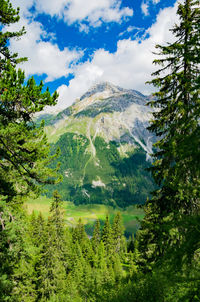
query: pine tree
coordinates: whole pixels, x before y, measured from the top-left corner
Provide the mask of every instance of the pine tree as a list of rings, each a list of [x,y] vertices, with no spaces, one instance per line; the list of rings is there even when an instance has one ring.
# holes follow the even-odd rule
[[[107,255],[110,255],[111,250],[113,245],[112,236],[112,230],[110,224],[108,215],[107,214],[106,219],[102,230],[101,239],[104,244],[105,248],[105,249],[107,253]]]
[[[101,236],[100,223],[101,222],[97,219],[95,224],[93,233],[91,241],[92,243],[93,250],[96,252],[98,248],[99,242],[100,244]]]
[[[53,201],[51,205],[50,211],[51,217],[50,215],[49,219],[55,230],[55,239],[54,243],[56,250],[60,256],[60,259],[67,273],[68,270],[70,265],[69,260],[70,252],[71,238],[68,230],[67,230],[64,218],[64,212],[63,203],[59,194],[58,191],[54,191],[53,196]]]
[[[124,232],[124,228],[122,220],[122,217],[120,212],[118,212],[114,218],[113,224],[112,227],[113,242],[114,246],[114,252],[119,253],[123,251],[125,251],[125,246],[126,244],[123,236]]]
[[[13,289],[11,293],[12,301],[21,302],[21,301],[28,302],[35,302],[37,294],[35,289],[36,281],[35,262],[38,248],[35,246],[35,242],[30,231],[30,222],[29,217],[25,216],[23,220],[21,219],[20,224],[21,222],[20,229],[22,238],[22,242],[20,242],[21,249],[19,258],[17,262],[13,267],[13,272],[12,277],[14,285]],[[17,235],[19,237],[19,231]]]
[[[61,197],[58,192],[59,191],[54,191],[53,196],[53,201],[51,205],[50,212],[51,215],[50,218],[51,223],[53,224],[55,228],[58,246],[58,248],[62,254],[62,248],[61,246],[64,239],[65,228],[64,217],[64,213],[63,204],[61,198]]]
[[[9,0],[2,0],[0,4],[0,97],[0,196],[7,196],[8,200],[16,199],[16,196],[26,196],[29,191],[38,191],[38,184],[51,183],[55,182],[56,176],[54,171],[48,167],[49,163],[53,160],[54,156],[49,157],[49,147],[43,129],[43,124],[37,129],[33,121],[33,115],[37,112],[41,111],[47,105],[54,105],[58,96],[56,92],[51,96],[49,90],[43,91],[43,83],[36,85],[35,81],[32,77],[25,84],[25,76],[24,72],[16,68],[16,64],[24,59],[18,59],[17,54],[11,54],[8,48],[9,39],[19,37],[25,33],[24,29],[18,32],[14,32],[2,31],[2,26],[11,24],[19,21],[19,9],[13,9]]]
[[[81,246],[86,239],[87,241],[87,235],[85,231],[84,224],[83,225],[82,220],[83,219],[79,218],[78,223],[74,229],[73,228],[72,237],[73,243],[78,242],[80,245]]]
[[[17,196],[26,196],[31,191],[38,192],[38,184],[54,183],[56,178],[55,171],[49,168],[49,164],[56,156],[49,157],[49,146],[43,128],[43,124],[37,129],[32,119],[33,114],[43,109],[46,104],[50,105],[55,104],[57,93],[51,98],[49,91],[42,93],[43,83],[37,86],[33,78],[29,79],[24,86],[25,75],[21,70],[16,71],[8,62],[7,67],[0,78],[0,103],[0,187],[1,195],[7,196],[8,201],[13,199]]]
[[[9,49],[8,47],[8,43],[11,38],[18,38],[24,34],[25,32],[25,28],[23,27],[20,31],[16,32],[3,31],[5,32],[0,31],[0,75],[4,69],[7,61],[8,60],[14,65],[21,62],[22,61],[26,60],[26,58],[18,58],[18,54],[16,53],[12,54]],[[19,8],[15,9],[13,9],[12,5],[9,0],[1,0],[0,5],[0,24],[3,26],[9,25],[13,23],[15,23],[19,21]]]
[[[180,4],[177,13],[180,18],[180,25],[176,25],[172,31],[177,39],[175,43],[164,46],[156,45],[160,51],[159,55],[165,57],[162,59],[156,59],[153,63],[165,66],[154,73],[155,77],[161,75],[152,81],[153,85],[159,88],[159,91],[155,93],[156,100],[151,101],[151,105],[160,110],[153,114],[154,118],[149,129],[161,138],[155,145],[158,151],[154,155],[156,160],[152,169],[154,178],[161,189],[156,192],[156,196],[159,196],[159,204],[160,208],[168,211],[182,208],[184,212],[190,213],[199,206],[199,187],[200,183],[199,176],[200,171],[198,159],[200,142],[199,125],[199,105],[200,71],[199,67],[200,57],[200,27],[199,23],[200,17],[199,1],[185,0],[184,5]],[[167,72],[168,69],[171,72],[162,76],[163,71]]]
[[[40,212],[37,217],[34,211],[30,218],[29,231],[30,237],[31,237],[35,247],[37,248],[41,246],[43,243],[43,238],[45,237],[46,227],[46,223],[44,218]]]
[[[58,234],[55,226],[49,217],[47,222],[45,232],[43,238],[42,237],[43,242],[40,247],[38,256],[35,264],[35,268],[37,276],[36,284],[37,296],[38,301],[50,301],[54,299],[55,301],[59,301],[59,297],[63,296],[65,292],[66,272],[66,266],[63,261],[63,257],[62,252],[60,248],[60,244],[63,238],[58,238]]]
[[[22,301],[23,296],[24,301],[28,301],[27,295],[31,295],[29,301],[34,301],[33,299],[35,295],[34,286],[34,275],[33,266],[30,260],[31,256],[31,250],[32,246],[27,235],[28,222],[24,214],[22,209],[18,208],[15,212],[7,206],[3,212],[1,212],[0,219],[1,223],[0,230],[0,298],[1,301]]]
[[[179,4],[177,13],[180,19],[180,24],[174,26],[172,33],[174,34],[176,41],[166,46],[157,45],[158,55],[162,57],[153,61],[162,67],[152,75],[157,76],[152,81],[153,85],[160,90],[154,94],[156,98],[149,103],[157,109],[153,114],[154,119],[152,121],[149,129],[160,137],[155,146],[157,150],[154,155],[155,161],[151,170],[154,178],[159,187],[153,194],[153,198],[147,202],[145,210],[146,214],[140,234],[140,249],[146,262],[152,263],[165,253],[167,246],[173,248],[175,253],[175,249],[179,248],[188,230],[184,225],[184,221],[190,218],[191,215],[198,215],[200,203],[200,167],[198,158],[200,153],[200,128],[199,123],[200,101],[200,71],[199,67],[200,59],[200,14],[199,1],[185,0],[184,4]]]

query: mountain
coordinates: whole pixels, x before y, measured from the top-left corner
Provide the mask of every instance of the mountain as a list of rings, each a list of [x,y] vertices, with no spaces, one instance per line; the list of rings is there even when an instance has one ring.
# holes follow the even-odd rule
[[[151,177],[145,169],[151,164],[149,154],[152,153],[152,143],[155,142],[155,137],[146,128],[151,117],[151,110],[146,105],[150,98],[137,91],[133,90],[124,89],[106,82],[95,85],[83,95],[71,106],[62,111],[55,116],[47,115],[39,118],[38,123],[43,117],[46,122],[46,131],[49,141],[52,145],[52,153],[59,147],[61,150],[61,154],[58,159],[61,164],[61,172],[63,176],[63,182],[53,187],[48,187],[50,194],[55,188],[58,189],[64,200],[70,200],[77,204],[86,203],[103,203],[123,207],[137,203],[143,203],[146,199],[149,193],[154,187]]]

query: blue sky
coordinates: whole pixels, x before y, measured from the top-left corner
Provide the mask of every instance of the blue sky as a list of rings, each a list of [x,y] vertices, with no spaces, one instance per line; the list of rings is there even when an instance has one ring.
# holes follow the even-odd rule
[[[176,12],[178,3],[174,0],[52,0],[12,0],[13,5],[21,8],[21,19],[18,25],[12,25],[10,29],[16,29],[24,25],[28,33],[18,41],[12,41],[10,46],[12,51],[17,51],[20,56],[26,56],[30,59],[20,67],[25,70],[27,77],[34,75],[37,81],[43,80],[52,92],[57,89],[59,93],[58,105],[51,110],[55,112],[70,105],[88,89],[98,82],[107,81],[125,88],[135,89],[145,94],[152,93],[152,87],[144,83],[151,78],[151,74],[156,68],[151,64],[154,57],[152,53],[156,44],[162,44],[174,40],[169,30],[177,20]]]

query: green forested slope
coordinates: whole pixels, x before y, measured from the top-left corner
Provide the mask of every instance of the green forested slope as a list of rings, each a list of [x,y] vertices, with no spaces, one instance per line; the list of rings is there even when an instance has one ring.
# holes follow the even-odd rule
[[[200,56],[200,9],[198,0],[185,0],[183,4],[179,3],[177,12],[181,22],[176,25],[172,31],[177,42],[157,47],[164,59],[154,61],[162,67],[155,74],[154,84],[158,89],[152,105],[162,110],[155,110],[150,129],[160,136],[154,155],[155,161],[152,167],[153,175],[158,187],[145,205],[145,216],[135,238],[126,241],[123,235],[124,229],[120,213],[115,214],[112,224],[107,216],[101,229],[97,219],[92,238],[88,238],[81,219],[74,228],[68,228],[65,223],[62,203],[58,191],[54,192],[48,218],[41,215],[27,215],[22,205],[29,195],[40,191],[39,184],[54,183],[57,178],[56,172],[48,168],[49,163],[56,157],[49,156],[49,150],[43,127],[37,129],[31,117],[46,105],[54,104],[57,94],[52,99],[48,91],[41,95],[43,85],[36,86],[33,79],[24,84],[24,74],[16,69],[16,64],[21,60],[8,51],[9,38],[18,37],[24,32],[1,32],[0,47],[1,60],[0,95],[0,255],[0,302],[156,302],[200,302],[200,168],[199,164],[200,128],[199,122],[200,102],[200,74],[199,70]],[[117,141],[106,142],[94,135],[85,136],[72,132],[60,137],[62,148],[76,160],[70,162],[70,156],[65,159],[73,172],[78,170],[79,152],[83,159],[81,169],[82,180],[71,177],[77,187],[83,187],[86,175],[91,175],[91,179],[96,187],[105,188],[102,184],[107,185],[109,173],[115,180],[114,186],[119,186],[122,179],[132,170],[137,177],[141,175],[140,168],[143,162],[143,152],[136,148],[122,152],[123,144],[117,149]],[[0,22],[2,26],[17,22],[19,18],[19,10],[14,10],[9,0],[1,0],[0,5]],[[102,172],[101,179],[93,179],[95,165],[99,173],[101,161],[111,169],[106,173]],[[62,166],[62,172],[72,173]],[[133,165],[128,161],[134,156]],[[55,145],[51,148],[53,152],[59,144]],[[65,146],[65,135],[68,140]]]
[[[150,174],[145,170],[150,164],[146,160],[146,153],[140,148],[136,148],[127,153],[125,157],[121,156],[118,148],[120,144],[114,141],[106,142],[102,137],[96,136],[93,142],[95,150],[95,154],[89,151],[90,144],[89,140],[86,136],[68,132],[62,135],[59,139],[56,144],[52,145],[52,153],[59,147],[61,152],[58,161],[61,164],[60,171],[63,177],[63,181],[56,185],[48,187],[48,197],[55,188],[58,189],[63,199],[72,201],[76,204],[96,203],[101,203],[115,206],[124,207],[134,204],[139,204],[144,203],[147,198],[154,187]]]

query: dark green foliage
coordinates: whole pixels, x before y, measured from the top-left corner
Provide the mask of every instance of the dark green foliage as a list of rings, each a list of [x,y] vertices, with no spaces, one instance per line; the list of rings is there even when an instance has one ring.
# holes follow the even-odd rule
[[[200,99],[200,74],[199,70],[200,54],[200,46],[199,42],[200,36],[200,16],[199,1],[186,0],[184,4],[180,4],[177,12],[180,18],[180,25],[176,25],[172,31],[176,39],[175,42],[166,46],[157,46],[161,58],[153,61],[162,68],[153,74],[158,77],[151,82],[160,89],[155,94],[156,100],[151,102],[152,105],[160,110],[154,113],[154,119],[151,124],[150,130],[156,133],[160,138],[156,144],[157,150],[154,155],[155,161],[151,169],[156,182],[161,188],[155,191],[152,199],[147,202],[146,209],[146,216],[142,224],[141,239],[141,250],[145,259],[149,264],[157,261],[159,257],[167,253],[167,246],[175,250],[180,248],[183,243],[187,241],[187,232],[191,237],[196,236],[196,231],[192,234],[190,230],[194,231],[193,218],[199,215],[200,205],[200,167],[197,157],[197,153],[200,154],[199,150],[200,142],[200,129],[199,125]],[[184,261],[186,249],[179,260]],[[195,242],[195,246],[191,247],[194,251],[197,246]],[[179,257],[177,253],[173,253],[175,257]],[[165,71],[164,75],[161,73]]]
[[[154,301],[168,302],[181,301],[199,301],[199,265],[198,258],[191,264],[189,269],[184,269],[184,275],[177,268],[171,271],[171,264],[167,258],[163,265],[152,273],[142,274],[137,264],[138,260],[137,240],[134,240],[134,247],[132,251],[126,252],[126,242],[123,236],[123,227],[119,213],[115,216],[112,225],[107,217],[103,227],[101,235],[98,221],[91,240],[86,235],[83,224],[80,220],[75,229],[69,230],[63,222],[62,205],[58,192],[55,192],[53,202],[48,220],[34,214],[28,219],[24,215],[10,222],[16,226],[10,229],[12,233],[7,233],[7,237],[12,247],[4,261],[4,266],[1,266],[1,272],[7,271],[1,274],[0,283],[1,297],[2,301],[20,302],[52,301],[74,302],[79,301],[111,301],[115,302]]]
[[[23,60],[17,58],[17,54],[11,54],[8,48],[8,43],[10,38],[19,37],[24,33],[24,29],[18,32],[3,32],[1,27],[0,36],[0,52],[1,56],[0,61],[0,191],[1,196],[7,196],[7,200],[12,200],[14,197],[26,195],[31,191],[37,191],[38,188],[37,183],[46,183],[55,182],[55,173],[48,166],[54,156],[48,158],[49,148],[46,138],[43,131],[43,124],[37,129],[32,120],[33,114],[42,110],[45,105],[54,105],[58,96],[56,92],[52,97],[48,90],[42,92],[43,86],[42,82],[37,86],[33,78],[28,79],[26,85],[24,72],[16,68],[16,64]],[[0,4],[0,26],[7,25],[19,21],[19,9],[14,10],[10,2],[5,0],[2,0]]]
[[[126,206],[133,203],[143,204],[149,196],[150,198],[150,193],[156,188],[149,173],[146,169],[150,166],[150,163],[146,162],[146,155],[144,151],[140,149],[137,149],[134,154],[130,154],[130,157],[117,161],[112,164],[115,167],[117,179],[119,179],[119,185],[112,184],[114,188],[113,199],[118,201],[118,205],[122,207]]]
[[[46,138],[43,131],[43,125],[37,129],[32,121],[32,114],[43,109],[46,104],[55,104],[56,94],[52,97],[48,91],[42,93],[43,83],[37,86],[33,78],[27,81],[27,85],[24,85],[24,74],[21,70],[16,71],[9,63],[6,68],[2,73],[0,80],[0,90],[4,92],[0,96],[0,181],[1,195],[7,195],[10,200],[15,196],[20,195],[27,195],[29,191],[37,191],[38,187],[37,184],[54,183],[56,175],[54,171],[48,167],[49,164],[56,156],[48,157],[49,149]]]
[[[156,132],[160,139],[155,145],[157,149],[154,155],[155,161],[151,169],[155,180],[160,188],[153,193],[153,198],[146,203],[145,208],[146,214],[138,237],[140,254],[138,261],[143,271],[152,271],[153,275],[160,276],[161,283],[167,287],[163,289],[162,301],[200,301],[199,271],[200,267],[200,223],[199,219],[200,207],[200,166],[196,156],[199,154],[200,138],[199,116],[200,108],[200,72],[199,68],[200,58],[200,12],[199,1],[185,0],[184,4],[179,4],[177,12],[180,18],[180,24],[175,26],[172,31],[176,39],[174,43],[163,46],[157,46],[161,58],[153,61],[162,68],[153,74],[158,77],[151,82],[160,90],[155,93],[157,99],[150,104],[160,109],[155,114],[149,130]]]
[[[17,53],[13,54],[12,55],[8,47],[8,45],[9,39],[14,38],[18,38],[23,35],[25,32],[24,26],[20,31],[16,32],[14,32],[4,31],[3,33],[1,29],[0,34],[0,52],[1,56],[0,63],[0,75],[2,75],[2,71],[4,70],[8,60],[13,64],[19,63],[20,62],[26,60],[26,58],[20,58],[19,60]],[[0,5],[0,26],[9,25],[13,23],[15,23],[19,21],[19,7],[17,10],[13,9],[12,5],[9,0],[1,0]]]
[[[27,231],[27,225],[28,223],[27,218],[19,207],[14,211],[13,208],[7,206],[0,210],[1,215],[0,242],[0,293],[1,301],[18,301],[23,297],[23,298],[29,293],[30,297],[34,295],[34,288],[33,284],[34,280],[33,267],[29,265],[30,251],[29,245],[30,241],[25,235]],[[16,282],[19,285],[16,289]],[[13,300],[11,294],[13,291]],[[28,302],[28,299],[23,300]],[[16,299],[20,296],[19,300]]]
[[[98,248],[101,238],[100,222],[98,219],[95,224],[93,233],[91,241],[92,242],[92,246],[95,253],[96,252]]]
[[[26,262],[24,257],[24,253],[18,257],[18,262],[13,269],[13,273],[16,287],[6,296],[12,301],[83,301],[87,298],[88,301],[104,301],[113,295],[116,287],[120,282],[124,275],[122,267],[122,254],[120,254],[113,240],[115,236],[114,230],[118,224],[119,216],[116,216],[115,223],[110,225],[108,217],[105,223],[104,230],[101,237],[98,226],[94,232],[94,236],[98,231],[98,244],[95,248],[95,254],[92,247],[92,241],[87,237],[81,220],[75,229],[69,231],[62,222],[62,210],[59,197],[56,191],[54,195],[54,200],[48,220],[44,220],[40,214],[37,218],[34,213],[27,222],[27,228],[23,230],[23,236],[27,239],[25,248],[26,252]],[[109,232],[110,243],[108,252],[108,245],[105,241],[107,229]],[[56,210],[57,220],[54,219]],[[123,236],[121,231],[119,232]]]
[[[0,300],[14,302],[42,302],[46,301],[59,302],[92,302],[96,301],[107,302],[195,302],[200,301],[200,264],[199,167],[198,159],[199,151],[199,67],[200,60],[199,41],[200,12],[199,8],[199,1],[185,0],[184,5],[179,4],[178,13],[181,19],[180,25],[176,26],[173,31],[177,39],[176,43],[158,47],[165,58],[154,62],[164,66],[164,70],[170,68],[171,73],[152,81],[159,89],[156,101],[151,102],[161,110],[155,112],[151,127],[161,137],[156,146],[155,161],[152,171],[159,188],[145,206],[146,215],[139,233],[127,243],[123,235],[124,229],[119,212],[111,224],[108,215],[100,232],[100,222],[96,222],[92,239],[88,238],[81,219],[74,229],[68,229],[64,220],[61,198],[56,190],[47,221],[41,215],[28,217],[22,209],[20,196],[30,191],[37,191],[37,183],[51,182],[52,171],[48,166],[48,146],[41,126],[38,130],[32,121],[32,114],[42,109],[47,104],[53,104],[56,97],[51,98],[48,91],[41,93],[42,85],[36,86],[32,78],[24,85],[24,76],[20,69],[17,73],[14,67],[16,57],[11,55],[1,40],[1,44],[7,55],[1,65],[0,92],[0,218]],[[108,175],[115,178],[115,182],[109,181],[115,191],[118,181],[126,184],[132,194],[139,191],[140,181],[135,185],[136,179],[132,179],[132,171],[138,178],[142,170],[143,154],[139,151],[118,164],[120,160],[116,144],[112,142],[108,144],[98,137],[94,141],[99,160],[109,169],[107,174],[99,168],[95,169],[90,156],[85,152],[90,142],[83,136],[71,133],[61,137],[61,145],[71,155],[64,160],[73,172],[81,166],[82,175],[80,181],[80,170],[76,178],[67,181],[79,192],[84,189],[86,176],[94,180],[95,171],[108,186]],[[2,0],[0,6],[0,20],[3,25],[18,21],[18,11],[14,11],[8,1]],[[112,190],[106,200],[120,203]],[[7,38],[2,36],[3,41],[13,36],[8,34]],[[12,64],[8,63],[7,58],[11,58]],[[61,165],[62,173],[67,171]],[[130,171],[130,178],[124,179]],[[130,161],[134,155],[134,164]],[[155,74],[160,75],[162,69]],[[12,35],[19,36],[20,32]],[[125,204],[129,203],[125,197]]]
[[[96,152],[95,158],[90,152],[90,145],[89,140],[85,136],[72,133],[67,133],[62,135],[56,144],[52,146],[52,152],[55,152],[58,147],[61,151],[58,161],[61,163],[60,170],[63,176],[63,181],[54,187],[58,189],[64,200],[70,200],[77,204],[102,203],[114,206],[125,207],[133,204],[144,203],[150,191],[154,190],[154,185],[150,175],[145,169],[151,165],[146,160],[146,153],[140,149],[136,149],[134,154],[130,154],[127,158],[121,159],[118,149],[119,144],[113,141],[108,143],[102,138],[97,136],[94,141],[94,145]],[[104,184],[100,186],[96,186],[92,183],[99,180]],[[52,191],[53,187],[48,187],[49,191],[48,196]]]
[[[108,253],[108,255],[111,251],[113,245],[112,230],[110,225],[109,218],[110,217],[106,216],[106,219],[103,227],[101,236],[102,240],[103,243],[105,248]]]
[[[49,146],[43,130],[43,123],[38,129],[33,121],[33,115],[37,112],[41,111],[47,105],[56,105],[57,93],[54,93],[52,97],[47,89],[43,93],[43,82],[37,85],[32,77],[26,83],[24,72],[16,68],[16,64],[24,60],[23,58],[18,58],[17,54],[12,54],[8,48],[10,38],[18,38],[25,32],[24,28],[17,32],[3,31],[2,27],[15,23],[19,20],[19,9],[13,9],[11,3],[7,0],[0,1],[0,301],[35,301],[35,283],[36,278],[32,262],[34,262],[34,248],[29,240],[27,226],[27,220],[23,213],[21,206],[24,197],[31,193],[38,193],[40,190],[39,184],[55,183],[57,178],[56,168],[53,170],[48,167],[50,162],[57,156],[55,155],[49,156]]]
[[[50,186],[48,187],[49,193],[56,188],[60,193],[63,199],[66,200],[70,199],[70,196],[76,194],[77,190],[79,192],[77,187],[80,187],[80,183],[82,182],[82,178],[84,178],[84,168],[86,164],[90,157],[91,156],[85,152],[89,144],[89,142],[87,138],[81,135],[78,135],[74,133],[67,133],[62,135],[59,140],[56,144],[52,146],[52,153],[54,153],[59,147],[61,151],[58,160],[60,163],[60,172],[63,176],[63,181],[54,187]]]
[[[113,239],[115,247],[115,253],[125,252],[126,243],[124,241],[124,228],[122,220],[122,217],[120,212],[118,212],[116,216],[114,218],[112,229]]]

